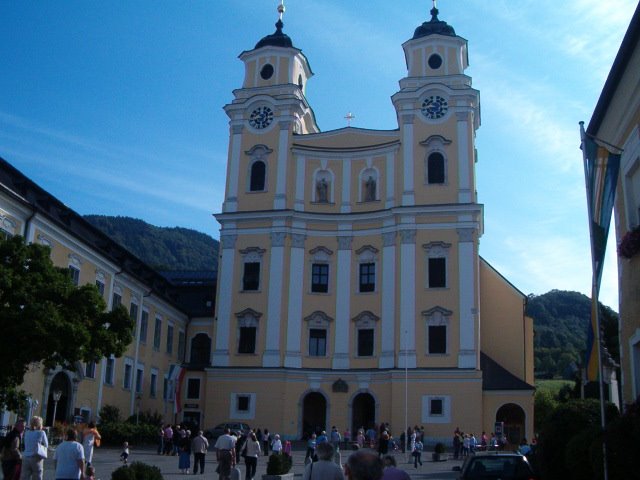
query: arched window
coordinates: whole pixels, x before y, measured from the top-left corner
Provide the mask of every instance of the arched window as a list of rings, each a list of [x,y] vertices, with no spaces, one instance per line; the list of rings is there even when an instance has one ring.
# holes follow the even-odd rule
[[[434,152],[429,155],[427,162],[427,184],[445,184],[445,159],[443,155],[439,152]]]
[[[261,161],[257,161],[252,164],[251,168],[250,179],[250,191],[264,191],[265,189],[266,167],[265,163]]]
[[[210,365],[211,344],[211,340],[207,334],[203,333],[199,333],[192,338],[191,345],[191,350],[190,363],[197,365]]]

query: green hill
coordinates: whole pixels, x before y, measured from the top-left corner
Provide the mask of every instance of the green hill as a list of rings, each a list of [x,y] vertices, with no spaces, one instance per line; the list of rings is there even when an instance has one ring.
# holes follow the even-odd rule
[[[153,226],[141,220],[128,217],[114,216],[87,215],[83,217],[93,225],[101,230],[113,240],[123,246],[150,266],[159,271],[194,270],[205,270],[210,271],[217,270],[217,263],[219,242],[206,234],[190,229],[177,227],[171,228]]]
[[[527,314],[534,319],[534,351],[536,378],[560,378],[573,379],[577,367],[582,365],[586,348],[588,326],[590,321],[591,301],[587,296],[577,292],[553,290],[542,295],[530,295],[527,304]],[[619,353],[617,328],[618,316],[612,309],[600,304],[600,318],[606,347],[615,361],[619,363]]]

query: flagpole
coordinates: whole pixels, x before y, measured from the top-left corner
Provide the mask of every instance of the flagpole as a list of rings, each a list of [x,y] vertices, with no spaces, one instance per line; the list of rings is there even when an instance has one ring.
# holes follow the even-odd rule
[[[588,205],[587,209],[590,235],[592,267],[592,313],[595,323],[594,341],[597,346],[597,357],[599,386],[601,425],[603,436],[602,444],[603,464],[603,479],[608,480],[607,454],[606,443],[604,434],[606,426],[604,399],[603,374],[600,331],[599,310],[598,298],[599,296],[599,281],[597,273],[596,259],[594,254],[593,219],[589,186],[589,177],[587,165],[587,151],[585,142],[586,134],[583,121],[579,122],[583,155],[585,183]]]

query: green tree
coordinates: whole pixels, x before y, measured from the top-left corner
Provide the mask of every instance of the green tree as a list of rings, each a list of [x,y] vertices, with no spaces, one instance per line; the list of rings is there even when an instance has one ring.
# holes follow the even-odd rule
[[[25,244],[22,237],[17,236],[9,239],[0,240],[0,330],[6,348],[0,348],[0,406],[17,411],[26,394],[18,389],[29,368],[53,368],[58,365],[70,368],[78,361],[97,361],[106,356],[120,356],[132,340],[133,322],[123,306],[106,313],[106,304],[94,285],[74,286],[67,269],[55,267],[50,258],[50,248],[35,244]],[[8,348],[8,344],[14,344],[16,348]]]

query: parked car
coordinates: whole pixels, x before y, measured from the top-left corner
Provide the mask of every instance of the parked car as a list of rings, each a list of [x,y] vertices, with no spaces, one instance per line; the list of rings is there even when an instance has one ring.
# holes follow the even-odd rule
[[[213,441],[217,440],[217,438],[223,434],[226,428],[228,428],[232,431],[246,433],[250,431],[249,425],[245,423],[233,422],[228,422],[219,424],[213,428],[204,431],[204,435],[208,440]]]
[[[494,451],[480,452],[467,456],[461,466],[452,467],[454,471],[459,471],[458,480],[537,480],[538,476],[534,472],[525,456],[516,452]]]

